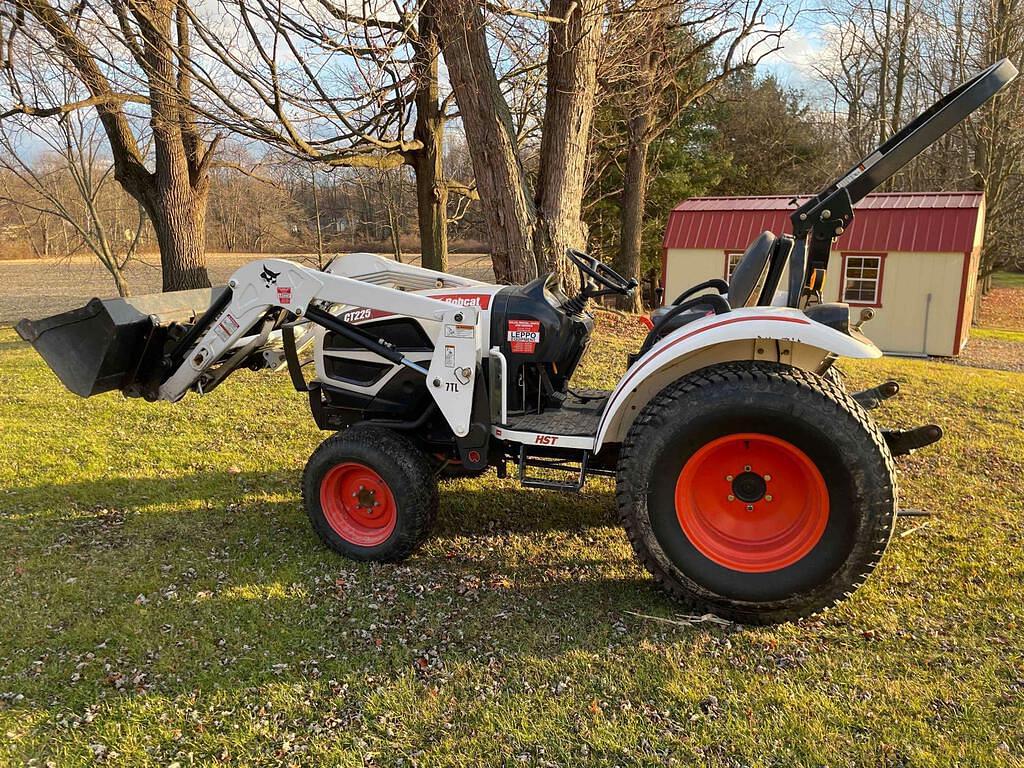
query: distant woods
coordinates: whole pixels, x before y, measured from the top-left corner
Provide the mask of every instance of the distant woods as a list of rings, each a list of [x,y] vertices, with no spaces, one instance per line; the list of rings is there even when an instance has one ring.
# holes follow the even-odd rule
[[[123,267],[138,254],[160,252],[165,291],[207,284],[206,251],[302,253],[321,262],[338,252],[368,248],[444,270],[450,248],[489,252],[498,280],[520,282],[552,269],[572,279],[563,262],[565,247],[587,248],[625,273],[644,280],[656,272],[667,211],[688,196],[808,193],[879,143],[939,95],[997,58],[1024,59],[1023,0],[944,0],[926,7],[903,0],[828,0],[811,14],[768,0],[559,0],[498,3],[487,0],[283,0],[226,0],[198,5],[187,0],[0,0],[0,247],[5,255],[93,254],[109,271],[118,291],[130,292]],[[988,217],[983,273],[1024,262],[1024,87],[1019,82],[982,113],[949,135],[889,184],[900,190],[982,189],[987,193]],[[792,90],[758,66],[810,30],[822,48],[797,69],[804,91]]]

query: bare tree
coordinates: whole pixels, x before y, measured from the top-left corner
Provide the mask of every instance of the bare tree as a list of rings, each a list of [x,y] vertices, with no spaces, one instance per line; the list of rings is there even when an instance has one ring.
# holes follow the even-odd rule
[[[443,147],[447,105],[439,87],[439,48],[434,0],[413,3],[360,1],[337,4],[329,0],[222,0],[211,14],[191,13],[191,19],[206,48],[195,52],[189,65],[212,98],[204,116],[238,135],[257,139],[300,159],[331,167],[371,169],[384,174],[406,164],[415,171],[421,251],[424,265],[443,270],[447,264],[447,208],[449,192],[473,194],[468,186],[447,181],[443,167]]]
[[[0,202],[10,203],[23,214],[23,220],[33,217],[44,238],[44,254],[50,255],[50,223],[57,223],[64,238],[62,250],[68,257],[84,250],[93,254],[110,274],[120,296],[129,296],[129,286],[124,274],[125,267],[135,256],[145,224],[145,213],[136,203],[133,219],[126,221],[125,198],[113,181],[114,164],[102,151],[101,129],[95,119],[76,112],[48,120],[23,119],[24,124],[9,120],[0,125],[0,168],[7,172],[0,174]]]
[[[208,173],[218,139],[207,143],[197,122],[189,68],[181,65],[191,54],[188,0],[109,0],[92,4],[60,0],[1,0],[0,7],[6,45],[3,62],[9,107],[0,113],[0,121],[16,117],[52,118],[87,109],[94,110],[102,125],[113,161],[115,179],[146,210],[160,246],[164,291],[209,286],[204,250],[204,229],[209,182]],[[75,100],[52,99],[57,93],[38,87],[46,79],[60,77],[61,72],[73,72],[85,93]]]
[[[603,24],[603,4],[597,0],[553,0],[545,11],[533,12],[497,7],[497,14],[510,14],[547,24],[546,91],[535,184],[528,174],[512,114],[492,59],[487,15],[496,8],[477,0],[438,0],[438,24],[443,51],[473,163],[476,185],[490,241],[495,273],[498,281],[520,283],[534,278],[540,270],[552,269],[566,277],[563,255],[567,247],[583,247],[585,239],[581,219],[587,146],[594,104],[597,63]]]
[[[851,153],[835,158],[840,166],[867,152],[935,99],[977,71],[1005,56],[1019,62],[1024,54],[1024,3],[1020,0],[946,0],[918,6],[904,0],[830,0],[828,11],[833,22],[831,46],[818,71],[832,89],[836,121],[844,123]],[[940,139],[922,157],[895,176],[888,188],[915,191],[977,189],[986,192],[985,245],[980,268],[983,281],[996,269],[1023,264],[1019,245],[1024,232],[1024,151],[1024,87],[1018,79],[977,114]]]
[[[981,274],[983,290],[990,288],[992,272],[1005,267],[1023,268],[1024,259],[1020,244],[1024,241],[1024,119],[1024,87],[1019,77],[1005,92],[996,97],[989,108],[974,125],[973,173],[975,185],[986,194],[986,243],[982,255]],[[1020,0],[992,0],[981,5],[979,16],[981,31],[977,61],[979,66],[989,64],[1008,56],[1019,65],[1024,58],[1024,3]]]
[[[640,278],[644,210],[649,182],[648,168],[650,148],[665,132],[675,126],[683,113],[737,72],[754,68],[761,59],[780,48],[782,37],[793,21],[777,15],[761,0],[721,0],[706,5],[662,0],[628,0],[613,6],[601,69],[602,99],[611,102],[611,112],[619,117],[610,135],[601,138],[613,147],[624,145],[625,153],[614,153],[613,161],[622,164],[621,220],[620,245],[616,263],[619,272],[628,277]],[[624,300],[621,306],[638,312],[642,309],[639,291],[631,300]]]

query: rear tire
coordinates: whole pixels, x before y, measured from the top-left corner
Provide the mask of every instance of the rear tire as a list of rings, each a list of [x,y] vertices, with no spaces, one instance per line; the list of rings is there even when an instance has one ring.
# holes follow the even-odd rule
[[[844,373],[834,365],[832,365],[822,374],[822,378],[830,382],[843,391],[847,391],[846,378]]]
[[[311,456],[304,471],[302,488],[304,506],[314,529],[327,546],[348,558],[361,561],[396,562],[410,556],[432,530],[438,510],[437,483],[427,456],[405,437],[383,428],[369,426],[352,428],[325,440]]]
[[[891,536],[896,510],[896,489],[892,458],[880,431],[864,410],[834,383],[799,369],[759,362],[741,362],[709,367],[667,386],[640,412],[623,445],[617,475],[617,499],[620,517],[637,556],[662,588],[689,609],[749,624],[765,624],[793,620],[827,608],[857,589],[877,564]]]

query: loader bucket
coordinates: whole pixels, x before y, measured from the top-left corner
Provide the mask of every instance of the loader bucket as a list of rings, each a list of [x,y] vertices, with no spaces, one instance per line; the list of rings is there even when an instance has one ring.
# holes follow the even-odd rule
[[[31,344],[67,388],[85,398],[118,388],[128,395],[143,394],[138,385],[152,380],[159,372],[168,328],[172,323],[191,324],[227,290],[220,287],[115,299],[93,299],[85,306],[35,321],[24,319],[17,324],[16,329],[20,336]]]

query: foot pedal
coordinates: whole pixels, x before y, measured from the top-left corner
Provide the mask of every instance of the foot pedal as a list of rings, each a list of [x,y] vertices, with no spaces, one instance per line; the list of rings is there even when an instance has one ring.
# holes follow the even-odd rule
[[[926,425],[910,430],[903,431],[897,430],[884,430],[883,435],[893,456],[901,456],[909,454],[918,449],[936,442],[942,438],[944,432],[938,425]]]
[[[871,410],[880,406],[883,402],[899,393],[900,389],[899,384],[894,381],[889,381],[875,387],[851,394],[852,396],[865,410]]]
[[[518,474],[521,485],[525,487],[574,492],[580,491],[584,487],[589,451],[583,451],[578,468],[569,461],[561,459],[526,455],[525,445],[520,445],[518,464]],[[569,481],[558,481],[535,477],[527,477],[527,471],[529,467],[558,470],[572,473],[577,476]]]

